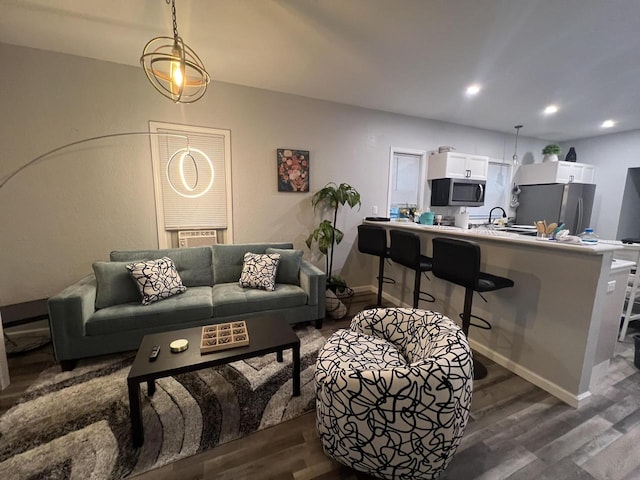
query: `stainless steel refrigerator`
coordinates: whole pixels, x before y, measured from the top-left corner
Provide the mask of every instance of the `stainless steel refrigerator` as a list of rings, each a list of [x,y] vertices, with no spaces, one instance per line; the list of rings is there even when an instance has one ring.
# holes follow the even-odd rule
[[[522,225],[532,225],[539,220],[546,220],[547,224],[555,222],[559,225],[563,223],[570,233],[576,235],[580,233],[590,226],[591,215],[596,185],[590,184],[568,183],[570,184],[552,184],[522,185],[518,201],[519,205],[516,212],[516,223]]]

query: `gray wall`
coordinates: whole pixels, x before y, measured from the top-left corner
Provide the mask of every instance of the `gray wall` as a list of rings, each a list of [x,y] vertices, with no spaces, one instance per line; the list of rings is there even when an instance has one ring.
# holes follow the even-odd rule
[[[214,81],[203,100],[191,105],[175,105],[155,92],[139,68],[42,51],[0,44],[3,71],[12,74],[0,76],[0,109],[4,116],[0,129],[1,145],[0,178],[46,151],[88,137],[120,132],[148,130],[148,120],[230,129],[232,146],[232,181],[235,242],[270,241],[292,241],[305,251],[305,256],[323,265],[322,259],[311,255],[302,242],[318,221],[309,205],[312,193],[330,181],[351,183],[362,194],[362,210],[343,210],[339,217],[339,226],[346,235],[336,254],[336,264],[354,287],[370,283],[370,266],[355,255],[356,225],[377,205],[383,212],[387,201],[387,178],[390,146],[434,150],[440,145],[452,145],[463,152],[487,155],[496,158],[512,158],[514,136],[490,131],[403,116],[224,83],[215,81],[215,66],[210,66]],[[95,142],[50,158],[18,174],[0,192],[0,223],[3,232],[0,253],[0,305],[52,295],[91,271],[91,262],[108,257],[109,250],[157,247],[149,140],[143,137]],[[311,153],[311,194],[278,193],[276,178],[276,148],[308,149]],[[538,151],[548,142],[524,137],[519,142],[519,157]]]
[[[572,146],[576,148],[577,162],[591,164],[596,166],[595,180],[597,185],[596,194],[592,216],[592,225],[597,233],[601,238],[614,239],[621,239],[619,228],[625,188],[629,169],[640,167],[640,130],[606,135],[562,143],[562,149],[564,153]],[[630,209],[638,217],[638,209],[636,204]]]

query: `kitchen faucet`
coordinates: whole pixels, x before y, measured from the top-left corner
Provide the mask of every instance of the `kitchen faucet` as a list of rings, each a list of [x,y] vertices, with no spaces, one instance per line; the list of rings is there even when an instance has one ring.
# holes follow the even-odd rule
[[[506,218],[508,216],[503,208],[498,206],[499,207],[494,207],[490,210],[489,215],[489,219],[488,221],[489,225],[492,225],[492,214],[494,210],[498,209],[502,211],[502,218]]]

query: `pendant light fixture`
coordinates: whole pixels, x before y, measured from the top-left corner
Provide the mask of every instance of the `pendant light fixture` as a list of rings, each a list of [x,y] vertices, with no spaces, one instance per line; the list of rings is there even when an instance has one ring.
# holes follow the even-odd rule
[[[519,132],[523,125],[517,125],[513,127],[517,130],[516,131],[514,153],[512,157],[513,163],[516,167],[519,163],[517,152],[518,140]]]
[[[178,34],[176,17],[175,0],[166,0],[167,4],[171,4],[173,25],[173,37],[155,37],[145,45],[140,61],[147,77],[157,91],[176,103],[193,103],[202,97],[206,91],[210,78],[202,62],[195,52],[186,44]]]
[[[510,208],[517,209],[519,205],[519,194],[522,192],[518,184],[514,182],[511,192],[510,204]],[[514,148],[514,153],[512,157],[513,162],[514,170],[518,168],[519,162],[517,153],[519,132],[523,125],[517,125],[513,127],[516,129],[515,145]]]

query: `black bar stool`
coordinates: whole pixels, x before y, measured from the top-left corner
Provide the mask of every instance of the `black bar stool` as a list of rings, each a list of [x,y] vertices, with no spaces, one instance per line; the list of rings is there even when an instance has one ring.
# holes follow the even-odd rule
[[[377,278],[378,282],[377,307],[382,307],[382,297],[383,283],[395,284],[395,280],[389,277],[384,277],[384,269],[385,259],[390,258],[390,250],[387,244],[387,234],[385,228],[368,225],[358,225],[358,250],[362,253],[377,256],[379,257],[379,270]]]
[[[480,293],[512,287],[514,283],[511,279],[494,275],[480,271],[481,257],[480,246],[475,242],[449,238],[438,237],[433,239],[433,274],[437,277],[465,287],[465,295],[464,310],[461,315],[463,332],[468,336],[470,326],[486,329],[491,329],[491,325],[485,319],[471,314],[473,295],[474,291],[479,292],[482,298],[486,300]],[[486,367],[474,358],[474,379],[481,379],[487,376]],[[479,325],[471,322],[472,317],[481,321],[485,324]]]
[[[420,300],[430,302],[434,302],[435,298],[427,292],[420,292],[421,278],[422,274],[432,270],[432,258],[420,254],[421,249],[419,236],[414,233],[401,230],[390,230],[390,234],[391,244],[390,248],[391,258],[394,262],[402,265],[415,271],[415,275],[413,297],[413,308],[418,308],[418,304]]]

